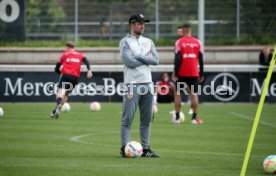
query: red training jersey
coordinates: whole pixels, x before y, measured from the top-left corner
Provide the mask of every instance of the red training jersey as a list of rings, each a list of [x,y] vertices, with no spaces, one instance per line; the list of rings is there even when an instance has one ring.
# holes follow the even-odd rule
[[[181,60],[181,64],[179,68],[179,70],[177,74],[178,76],[187,77],[199,77],[198,62],[199,53],[202,49],[201,46],[201,42],[197,39],[191,36],[185,36],[176,41],[175,46],[175,53],[177,53],[180,51],[182,56]]]
[[[159,88],[158,93],[158,94],[165,95],[171,94],[174,88],[174,83],[170,81],[169,82],[165,82],[161,80],[159,81],[157,81],[156,84]]]
[[[67,74],[72,75],[78,77],[80,77],[80,72],[82,61],[85,56],[81,53],[77,52],[72,49],[69,49],[65,51],[64,52],[60,58],[60,62],[63,66],[61,72],[63,74]]]

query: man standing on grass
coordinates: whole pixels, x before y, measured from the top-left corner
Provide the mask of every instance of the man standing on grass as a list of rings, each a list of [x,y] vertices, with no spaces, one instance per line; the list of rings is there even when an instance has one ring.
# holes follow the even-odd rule
[[[152,118],[153,96],[153,86],[150,65],[157,65],[159,62],[159,57],[152,40],[143,36],[142,35],[144,31],[146,22],[150,20],[146,20],[142,14],[138,14],[136,15],[132,15],[129,20],[130,33],[125,36],[120,42],[120,52],[122,60],[125,65],[124,70],[124,83],[127,88],[127,95],[124,95],[123,100],[123,111],[121,125],[121,141],[122,145],[121,150],[121,157],[126,159],[125,148],[126,144],[130,141],[131,128],[132,122],[138,105],[139,106],[140,112],[140,134],[141,142],[143,149],[142,157],[160,157],[150,149],[150,126]]]
[[[204,77],[203,76],[203,57],[201,44],[199,40],[191,36],[192,32],[191,25],[185,23],[182,27],[183,37],[177,40],[175,46],[175,50],[174,73],[174,79],[176,83],[176,89],[177,89],[175,97],[175,104],[176,120],[180,119],[179,118],[179,114],[181,109],[181,88],[184,92],[189,94],[191,102],[191,107],[193,111],[191,123],[194,124],[200,124],[204,122],[199,118],[197,118],[198,106],[198,84],[203,81]],[[198,69],[198,65],[199,63],[200,71]]]
[[[80,73],[82,61],[86,66],[87,68],[87,77],[89,80],[92,76],[92,73],[90,69],[90,65],[86,57],[81,53],[74,50],[75,44],[70,41],[65,44],[67,48],[64,52],[60,58],[59,62],[56,64],[55,71],[56,73],[61,74],[58,85],[58,88],[56,102],[56,106],[54,110],[52,111],[51,116],[53,118],[58,118],[61,109],[63,104],[67,101],[69,93],[72,91],[77,84]],[[60,71],[60,69],[62,65],[62,69]]]

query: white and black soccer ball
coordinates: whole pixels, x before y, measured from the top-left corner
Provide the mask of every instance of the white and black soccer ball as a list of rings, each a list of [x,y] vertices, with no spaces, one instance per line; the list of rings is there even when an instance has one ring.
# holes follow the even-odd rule
[[[4,111],[0,106],[0,117],[4,116]]]
[[[143,152],[143,149],[140,143],[136,141],[132,141],[128,143],[127,144],[125,147],[125,154],[126,154],[128,158],[137,158],[141,156]]]
[[[171,117],[171,121],[173,124],[177,124],[182,123],[185,121],[185,116],[183,112],[180,112],[179,117],[178,121],[177,119],[176,121],[176,115],[175,111],[171,111],[170,113]]]

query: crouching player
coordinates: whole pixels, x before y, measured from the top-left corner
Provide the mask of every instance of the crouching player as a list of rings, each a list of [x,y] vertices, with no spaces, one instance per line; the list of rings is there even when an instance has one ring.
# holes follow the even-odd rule
[[[86,57],[81,53],[74,50],[75,44],[70,41],[65,44],[67,48],[64,52],[60,58],[59,62],[56,64],[55,71],[56,73],[61,74],[58,85],[58,88],[56,100],[56,106],[54,110],[52,111],[51,116],[53,118],[58,118],[61,109],[63,104],[67,101],[69,93],[72,91],[77,84],[80,73],[82,61],[86,66],[87,68],[87,77],[89,80],[92,76],[92,73],[90,69],[90,65]]]

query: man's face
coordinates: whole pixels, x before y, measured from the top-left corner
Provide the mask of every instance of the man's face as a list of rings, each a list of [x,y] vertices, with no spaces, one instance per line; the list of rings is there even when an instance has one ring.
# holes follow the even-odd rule
[[[263,50],[264,55],[267,56],[270,54],[270,48],[269,47],[265,47]]]
[[[134,22],[136,23],[132,23],[131,26],[132,31],[137,35],[142,35],[144,32],[145,27],[145,23],[143,22]]]
[[[192,34],[192,29],[190,28],[182,28],[183,36],[191,36]]]
[[[168,82],[169,80],[169,75],[165,73],[162,75],[162,79],[164,82]]]
[[[177,31],[177,35],[178,37],[182,37],[183,35],[183,33],[182,28],[178,28]]]

